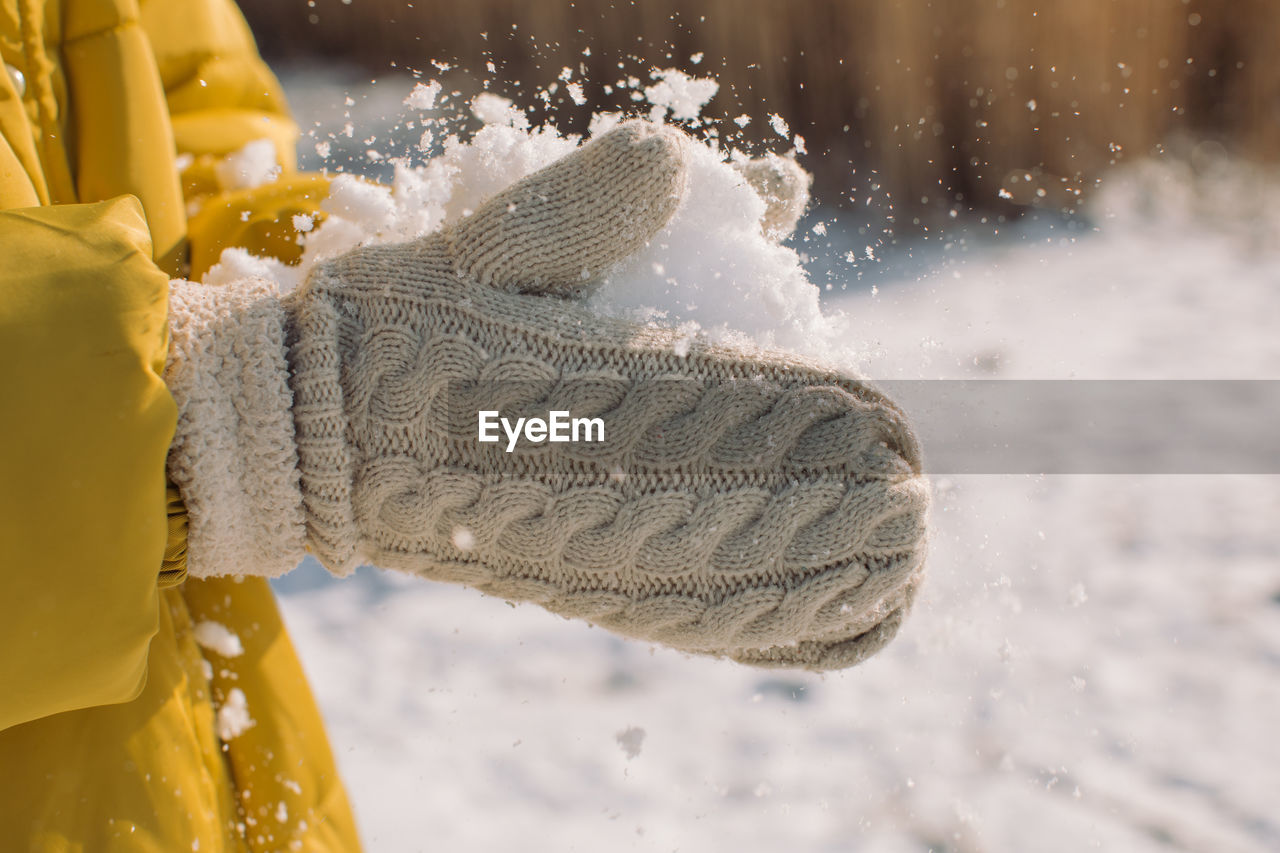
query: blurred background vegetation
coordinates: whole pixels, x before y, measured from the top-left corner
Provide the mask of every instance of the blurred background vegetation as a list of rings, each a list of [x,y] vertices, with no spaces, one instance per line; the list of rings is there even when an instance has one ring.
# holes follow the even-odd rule
[[[783,152],[792,146],[771,130],[768,114],[779,113],[806,142],[803,164],[818,174],[818,200],[843,206],[871,204],[902,233],[958,211],[1002,216],[1037,208],[1071,215],[1105,167],[1127,159],[1164,153],[1191,159],[1225,153],[1265,161],[1280,154],[1280,0],[631,0],[452,0],[241,0],[266,58],[275,62],[355,63],[377,77],[396,69],[422,72],[466,93],[487,86],[543,118],[550,112],[563,131],[582,132],[591,111],[636,108],[627,91],[605,89],[620,78],[671,66],[697,76],[717,76],[722,88],[708,109],[722,136]],[[587,105],[575,105],[563,87],[545,104],[534,95],[568,67],[586,81]],[[731,121],[744,113],[754,119],[744,130]],[[451,64],[447,74],[432,65],[433,60]]]

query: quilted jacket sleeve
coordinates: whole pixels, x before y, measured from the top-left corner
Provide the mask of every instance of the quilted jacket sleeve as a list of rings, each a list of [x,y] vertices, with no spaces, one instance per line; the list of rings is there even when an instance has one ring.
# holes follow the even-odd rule
[[[142,0],[140,21],[146,36],[126,25],[118,51],[136,68],[153,67],[152,77],[122,91],[130,107],[114,115],[162,125],[163,133],[146,135],[148,157],[129,157],[133,171],[116,164],[109,146],[95,146],[81,176],[115,176],[88,198],[112,198],[97,203],[49,205],[38,184],[40,162],[31,151],[26,115],[5,77],[0,83],[0,433],[0,647],[0,729],[61,712],[131,700],[144,686],[149,643],[157,628],[159,590],[185,574],[185,510],[175,489],[166,486],[165,463],[176,420],[176,406],[161,379],[167,347],[167,275],[151,258],[155,240],[171,243],[185,230],[182,216],[166,216],[164,205],[145,214],[125,179],[141,168],[159,184],[173,163],[170,145],[193,158],[187,173],[189,198],[199,197],[202,169],[250,141],[271,139],[286,175],[259,190],[207,194],[189,229],[197,276],[226,244],[281,256],[296,250],[296,232],[281,229],[297,212],[314,213],[328,188],[323,177],[293,175],[295,129],[275,79],[258,57],[251,36],[232,0]],[[95,88],[113,82],[92,69],[117,66],[86,53],[116,45],[89,15],[107,4],[70,4],[65,24],[76,55],[66,55],[80,105],[119,101]],[[111,137],[139,141],[123,123]],[[154,52],[155,65],[137,57]]]
[[[158,570],[163,562],[167,541],[165,461],[176,423],[176,406],[161,379],[167,347],[166,317],[168,278],[152,261],[149,231],[136,198],[123,197],[104,202],[0,211],[5,263],[0,265],[0,459],[3,506],[0,510],[0,541],[3,545],[4,593],[0,598],[0,729],[67,710],[126,701],[136,696],[145,683],[148,647],[158,623]]]

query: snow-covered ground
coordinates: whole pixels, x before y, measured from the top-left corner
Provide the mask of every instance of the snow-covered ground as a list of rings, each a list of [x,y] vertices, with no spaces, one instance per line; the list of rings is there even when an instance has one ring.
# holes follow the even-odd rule
[[[937,479],[926,590],[896,641],[867,664],[827,676],[757,671],[617,639],[600,630],[471,592],[368,569],[337,582],[312,562],[275,584],[321,705],[367,846],[374,853],[427,850],[858,851],[1259,851],[1280,849],[1280,736],[1280,477],[965,476]],[[865,286],[825,294],[824,311],[842,310],[849,341],[867,353],[867,374],[887,378],[1280,378],[1280,231],[1274,205],[1280,192],[1231,171],[1196,181],[1167,170],[1118,179],[1096,232],[1031,226],[1001,242],[959,242],[939,252],[926,275],[877,275],[875,293]],[[843,253],[838,227],[825,215],[829,233],[804,250]],[[1235,209],[1251,198],[1250,211],[1223,218],[1222,193]]]

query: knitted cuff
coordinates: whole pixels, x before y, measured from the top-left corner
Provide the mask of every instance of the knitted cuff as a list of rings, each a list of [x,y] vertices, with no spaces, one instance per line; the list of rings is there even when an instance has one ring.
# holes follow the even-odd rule
[[[355,251],[314,268],[306,283],[285,297],[285,309],[289,317],[288,340],[296,442],[308,547],[326,569],[342,578],[368,559],[361,551],[353,504],[354,461],[349,443],[342,378],[344,362],[353,358],[358,344],[344,336],[353,324],[343,324],[343,272],[359,266],[364,256],[388,254],[403,263],[402,247],[377,247]],[[381,282],[391,282],[402,267],[379,270]],[[375,346],[371,360],[381,362],[384,356]],[[378,385],[378,379],[370,376],[370,385]]]
[[[193,577],[236,575],[278,576],[294,568],[305,554],[305,532],[285,350],[285,314],[273,286],[260,279],[243,279],[224,286],[208,286],[177,280],[170,283],[169,325],[171,341],[164,379],[179,408],[177,429],[168,459],[169,478],[180,488],[189,513],[188,572]]]

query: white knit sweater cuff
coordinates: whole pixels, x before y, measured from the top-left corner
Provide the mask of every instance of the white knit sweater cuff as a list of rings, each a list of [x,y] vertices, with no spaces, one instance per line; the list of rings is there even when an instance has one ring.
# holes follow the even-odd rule
[[[189,514],[188,573],[194,577],[237,575],[279,576],[295,567],[305,553],[305,521],[300,490],[285,345],[285,314],[273,284],[252,277],[218,287],[177,280],[170,283],[169,325],[171,338],[165,380],[179,407],[177,430],[168,458],[169,476],[181,492]]]

